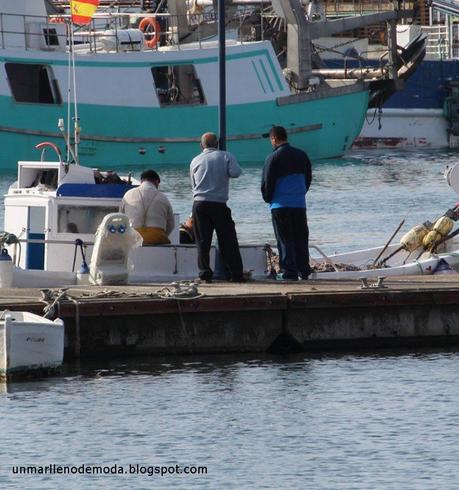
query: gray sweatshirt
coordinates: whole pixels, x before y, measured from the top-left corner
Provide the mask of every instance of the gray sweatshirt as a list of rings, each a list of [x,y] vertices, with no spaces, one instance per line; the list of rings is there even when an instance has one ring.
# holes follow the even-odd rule
[[[206,148],[197,156],[192,161],[190,165],[190,173],[193,195],[194,200],[226,203],[228,199],[229,189],[229,178],[236,178],[240,176],[242,171],[234,155],[228,152],[212,148]]]

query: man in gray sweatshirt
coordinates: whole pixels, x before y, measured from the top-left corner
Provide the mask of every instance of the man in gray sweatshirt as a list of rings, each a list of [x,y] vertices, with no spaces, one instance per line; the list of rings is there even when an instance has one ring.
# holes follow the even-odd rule
[[[239,177],[242,170],[233,154],[218,150],[218,137],[213,133],[204,133],[201,138],[202,153],[193,159],[190,166],[190,173],[193,195],[193,218],[196,243],[198,250],[198,259],[199,277],[207,282],[212,282],[213,272],[210,266],[210,249],[214,230],[216,231],[219,249],[224,263],[230,274],[230,280],[234,282],[244,282],[243,275],[243,268],[234,221],[231,216],[231,210],[226,204],[229,192],[229,179]]]

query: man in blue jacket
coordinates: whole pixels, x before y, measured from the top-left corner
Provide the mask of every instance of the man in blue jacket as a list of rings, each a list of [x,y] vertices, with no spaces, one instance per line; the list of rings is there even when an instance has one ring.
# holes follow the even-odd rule
[[[310,273],[308,244],[309,234],[306,212],[306,194],[310,186],[312,178],[311,162],[305,152],[290,145],[287,141],[287,134],[285,128],[278,126],[273,126],[269,135],[274,150],[266,159],[262,177],[261,191],[264,201],[270,204],[274,231],[277,241],[279,256],[280,273],[277,277],[278,280],[290,280],[307,279]]]
[[[198,251],[198,257],[199,277],[207,282],[212,282],[213,272],[210,266],[209,254],[214,230],[216,231],[220,254],[233,282],[245,282],[243,275],[243,266],[234,222],[231,215],[231,211],[227,204],[229,193],[229,178],[239,178],[242,171],[235,157],[229,152],[218,150],[218,137],[213,133],[204,133],[201,138],[202,153],[193,159],[190,166],[190,173],[193,195],[193,225]]]

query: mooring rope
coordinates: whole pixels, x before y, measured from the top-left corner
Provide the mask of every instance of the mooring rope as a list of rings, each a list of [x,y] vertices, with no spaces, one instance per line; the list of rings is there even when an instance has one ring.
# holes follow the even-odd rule
[[[198,291],[198,284],[192,281],[181,281],[171,283],[172,290],[170,287],[165,287],[158,291],[158,296],[163,299],[191,300],[199,298],[204,295]]]
[[[41,301],[46,304],[43,311],[44,317],[49,318],[56,314],[56,308],[60,308],[60,303],[65,300],[74,302],[78,302],[82,300],[112,298],[147,298],[186,300],[193,300],[205,295],[198,290],[198,283],[191,281],[181,281],[177,282],[173,282],[169,285],[158,290],[152,291],[133,291],[115,290],[107,288],[100,291],[91,291],[78,289],[70,290],[70,288],[64,288],[56,290],[48,289],[41,289],[42,296]],[[74,294],[80,291],[80,295],[76,296]]]

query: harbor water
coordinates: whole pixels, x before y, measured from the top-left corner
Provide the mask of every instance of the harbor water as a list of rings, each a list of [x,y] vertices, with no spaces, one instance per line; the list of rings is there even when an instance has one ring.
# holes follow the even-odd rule
[[[238,489],[358,489],[367,490],[456,489],[459,481],[457,441],[459,437],[459,350],[415,350],[327,353],[319,355],[298,354],[286,356],[252,355],[98,360],[66,365],[61,376],[35,381],[14,382],[0,387],[0,427],[1,439],[0,488],[55,489],[107,488],[114,489],[181,488]],[[400,233],[425,220],[434,220],[459,200],[443,178],[444,167],[459,162],[459,153],[448,151],[402,152],[353,152],[344,159],[313,165],[314,180],[307,200],[311,241],[328,252],[376,246],[386,241],[403,218],[406,222]],[[274,243],[269,212],[259,195],[260,165],[245,165],[243,177],[232,183],[230,203],[241,243]],[[192,209],[187,166],[180,168],[160,168],[161,186],[176,209],[184,218]],[[16,177],[11,173],[0,174],[0,192],[4,192]],[[141,169],[131,169],[137,176]]]
[[[369,490],[456,489],[458,480],[459,394],[459,352],[425,352],[390,352],[270,358],[255,357],[240,359],[232,357],[186,358],[88,363],[82,369],[67,367],[67,376],[32,382],[12,383],[0,397],[0,425],[2,437],[1,488],[52,489],[56,488],[163,489],[260,489]],[[90,475],[27,475],[14,473],[21,466],[45,467],[54,464],[67,468],[102,467],[118,473]],[[206,468],[206,474],[136,474],[129,471],[172,466]]]

